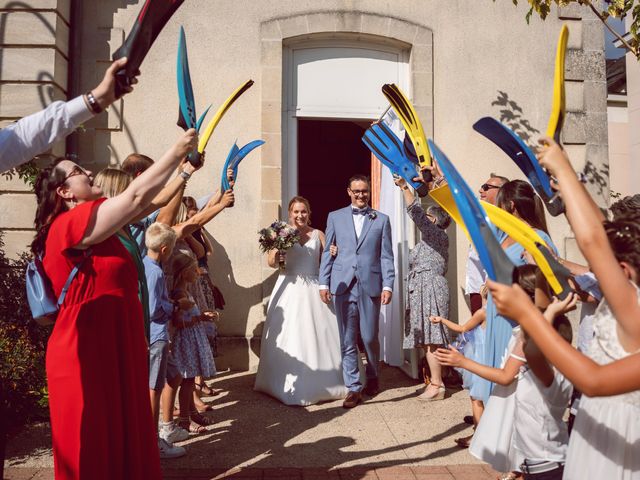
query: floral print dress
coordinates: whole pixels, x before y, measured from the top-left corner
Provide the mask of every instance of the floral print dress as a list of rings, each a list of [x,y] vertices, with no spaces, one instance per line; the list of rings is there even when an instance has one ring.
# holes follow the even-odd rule
[[[448,282],[444,276],[447,270],[449,241],[447,233],[429,220],[417,198],[407,209],[408,214],[421,233],[421,240],[409,253],[409,272],[407,280],[408,299],[405,314],[405,327],[403,348],[408,349],[430,344],[445,344],[440,324],[432,324],[429,319],[430,315],[448,318],[449,312],[449,293]]]

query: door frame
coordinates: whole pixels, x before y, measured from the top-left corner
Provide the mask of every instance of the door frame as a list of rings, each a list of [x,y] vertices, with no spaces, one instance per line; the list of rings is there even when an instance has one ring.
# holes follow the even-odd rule
[[[298,145],[297,110],[293,102],[294,70],[294,52],[301,49],[334,48],[354,48],[398,54],[399,80],[399,87],[410,96],[411,94],[409,77],[410,71],[410,49],[406,45],[389,38],[357,35],[345,33],[336,38],[336,34],[327,35],[319,34],[312,37],[294,38],[283,43],[282,114],[283,135],[282,178],[282,205],[286,205],[289,198],[298,194]],[[372,120],[369,113],[360,117],[354,116],[354,111],[348,112],[335,112],[329,115],[325,114],[317,117],[307,114],[302,118],[312,118],[332,120]]]

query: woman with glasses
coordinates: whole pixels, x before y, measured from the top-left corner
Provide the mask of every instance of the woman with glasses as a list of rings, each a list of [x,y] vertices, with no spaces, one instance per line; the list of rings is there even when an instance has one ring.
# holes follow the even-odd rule
[[[117,237],[118,231],[143,212],[163,186],[182,158],[197,145],[197,133],[192,129],[183,134],[161,159],[136,179],[120,194],[108,199],[103,198],[103,192],[94,184],[91,172],[65,158],[44,169],[37,178],[35,188],[38,203],[35,221],[36,235],[31,247],[34,255],[41,257],[55,294],[59,295],[72,269],[84,258],[77,275],[71,283],[49,340],[46,357],[54,459],[56,479],[106,479],[121,478],[150,479],[161,478],[155,426],[152,420],[148,392],[148,356],[144,333],[142,307],[138,297],[137,272],[132,258]]]
[[[445,399],[445,387],[442,377],[442,368],[434,354],[438,347],[446,344],[446,334],[443,325],[430,322],[430,316],[449,316],[449,287],[445,276],[447,269],[449,240],[446,230],[452,218],[439,206],[431,206],[424,210],[405,180],[396,176],[394,182],[403,190],[403,195],[409,216],[421,232],[421,240],[409,253],[409,271],[407,285],[408,303],[405,315],[405,329],[403,345],[404,349],[423,348],[430,372],[430,382],[425,391],[416,398],[422,401],[432,401]]]

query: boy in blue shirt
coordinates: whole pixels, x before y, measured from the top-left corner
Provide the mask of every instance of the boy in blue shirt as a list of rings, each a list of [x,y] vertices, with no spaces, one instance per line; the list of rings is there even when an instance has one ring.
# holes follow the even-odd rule
[[[155,424],[158,425],[161,395],[163,398],[164,409],[172,409],[172,396],[182,379],[170,357],[169,347],[170,337],[168,328],[172,319],[174,311],[178,307],[169,299],[165,276],[162,267],[162,262],[166,261],[171,255],[177,239],[176,233],[167,225],[160,223],[152,223],[146,231],[145,243],[147,248],[147,254],[143,260],[149,294],[150,328],[149,355],[149,383],[152,412]],[[170,437],[163,435],[158,438],[158,445],[160,453],[160,458],[177,458],[183,456],[186,452],[183,447],[173,445],[172,442],[188,439],[188,432],[182,429],[173,428]]]

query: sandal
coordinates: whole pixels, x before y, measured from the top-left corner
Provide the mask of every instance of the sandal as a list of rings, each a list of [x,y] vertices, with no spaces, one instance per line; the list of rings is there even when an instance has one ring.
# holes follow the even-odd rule
[[[430,383],[422,394],[416,397],[419,401],[428,402],[442,400],[445,398],[446,390],[445,386],[442,384],[437,384],[433,383]],[[427,392],[431,386],[435,387],[438,391],[433,395],[428,395]]]
[[[461,448],[469,448],[471,441],[473,437],[473,434],[466,437],[461,437],[454,440],[457,445]]]
[[[214,389],[210,387],[205,383],[195,383],[195,390],[196,392],[208,397],[215,396],[221,393],[223,390],[218,389]]]
[[[213,411],[213,407],[210,405],[205,405],[202,407],[196,406],[196,408],[197,412],[201,414],[206,412]]]
[[[194,411],[190,413],[190,417],[191,421],[203,427],[210,426],[214,424],[214,420],[197,412],[198,411]]]
[[[180,417],[177,422],[178,426],[186,430],[190,433],[199,434],[205,433],[208,431],[205,427],[198,424],[186,418]]]
[[[506,472],[497,477],[497,480],[517,480],[522,478],[522,476],[514,472]]]

